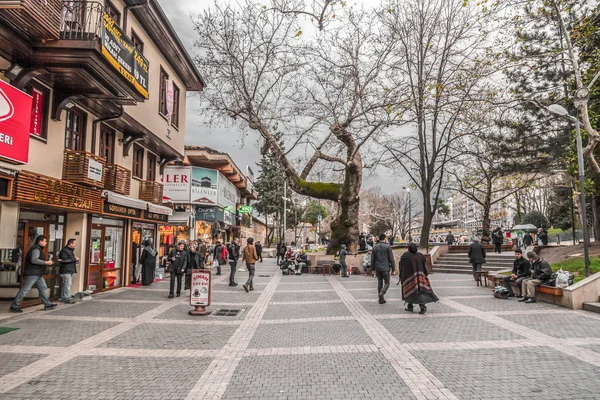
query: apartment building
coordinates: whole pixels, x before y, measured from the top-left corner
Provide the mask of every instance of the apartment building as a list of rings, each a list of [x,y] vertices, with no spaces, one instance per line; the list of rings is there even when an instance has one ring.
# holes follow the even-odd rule
[[[143,240],[151,239],[158,244],[160,226],[167,223],[173,209],[162,204],[163,188],[160,178],[164,166],[173,161],[184,159],[186,93],[202,90],[205,84],[160,6],[157,0],[47,1],[0,1],[0,114],[13,115],[7,119],[0,116],[0,133],[10,136],[18,146],[0,143],[0,261],[0,298],[12,297],[18,288],[17,278],[24,254],[38,235],[48,236],[48,257],[53,260],[69,238],[77,239],[76,255],[81,259],[71,290],[77,292],[86,289],[97,291],[109,290],[128,284]],[[48,267],[45,276],[52,298],[61,293],[57,267]],[[10,114],[10,107],[26,110],[29,103],[31,111]],[[15,124],[25,128],[21,130],[10,128]]]

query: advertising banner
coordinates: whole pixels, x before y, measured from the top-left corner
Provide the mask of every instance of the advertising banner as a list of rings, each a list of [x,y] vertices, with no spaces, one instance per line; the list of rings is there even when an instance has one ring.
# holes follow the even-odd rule
[[[217,205],[218,195],[218,172],[214,170],[196,167],[192,167],[191,194],[191,203],[199,205]]]
[[[128,80],[144,98],[148,99],[148,78],[149,64],[147,59],[138,51],[129,37],[124,34],[120,26],[105,12],[103,16],[102,33],[102,54],[120,74]]]
[[[223,175],[219,173],[219,184],[218,186],[219,192],[217,204],[222,207],[231,212],[235,212],[236,207],[240,200],[239,192],[235,185],[225,178]]]
[[[42,119],[43,117],[44,93],[36,88],[32,88],[32,107],[30,127],[30,134],[37,136],[41,136],[43,120]]]
[[[206,222],[219,221],[224,222],[224,211],[218,207],[214,206],[215,207],[196,207],[196,211],[195,216],[197,221],[208,221]]]
[[[163,185],[163,201],[170,201],[174,203],[189,203],[190,197],[191,167],[181,166],[166,166],[161,177],[161,181]]]
[[[207,306],[211,304],[211,271],[207,270],[192,270],[191,280],[190,295],[190,306]]]
[[[28,160],[30,133],[32,110],[32,97],[24,93],[5,82],[0,80],[0,158],[2,158],[16,163],[27,164]]]

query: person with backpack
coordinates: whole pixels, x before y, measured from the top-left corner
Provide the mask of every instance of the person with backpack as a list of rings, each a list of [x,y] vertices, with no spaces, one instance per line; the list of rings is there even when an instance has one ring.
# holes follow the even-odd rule
[[[227,251],[226,247],[218,240],[214,249],[213,262],[216,263],[217,269],[217,273],[214,275],[222,275],[221,270],[221,266],[225,264],[226,263],[228,258]]]
[[[500,255],[502,248],[502,246],[504,239],[503,233],[500,227],[498,227],[493,231],[492,236],[492,242],[495,246],[495,253],[499,253]]]
[[[239,285],[235,282],[235,275],[237,268],[237,264],[240,254],[240,243],[238,238],[235,238],[230,245],[228,249],[228,261],[230,265],[231,269],[229,280],[229,286],[235,286]]]

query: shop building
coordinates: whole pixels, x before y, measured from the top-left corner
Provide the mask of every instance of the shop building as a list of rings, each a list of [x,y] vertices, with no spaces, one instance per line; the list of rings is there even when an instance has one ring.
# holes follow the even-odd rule
[[[204,82],[156,0],[69,1],[47,0],[0,4],[0,111],[14,109],[14,114],[0,115],[0,134],[11,138],[0,145],[0,298],[12,298],[18,289],[18,278],[23,256],[37,235],[43,234],[49,238],[48,255],[53,260],[69,238],[77,239],[76,254],[81,261],[71,289],[74,293],[87,289],[99,291],[127,285],[131,280],[132,262],[138,258],[142,241],[149,238],[158,243],[159,226],[166,224],[173,210],[163,205],[163,187],[159,177],[166,163],[184,159],[186,92],[203,90]],[[46,277],[52,298],[61,293],[57,267],[48,267]],[[30,104],[25,116],[20,112],[26,108],[17,93],[27,93]],[[15,130],[14,123],[26,124],[25,131]],[[27,146],[24,156],[18,152]]]

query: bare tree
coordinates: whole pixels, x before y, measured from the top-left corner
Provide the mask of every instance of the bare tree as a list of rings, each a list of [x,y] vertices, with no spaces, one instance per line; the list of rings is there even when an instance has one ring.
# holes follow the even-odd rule
[[[413,218],[420,215],[420,211],[415,211],[412,216],[410,211],[411,203],[408,193],[404,192],[388,194],[383,194],[380,187],[375,187],[361,192],[361,222],[367,225],[372,226],[378,223],[383,226],[386,226],[390,232],[394,237],[399,234],[406,240],[410,223],[409,218]]]
[[[383,35],[374,16],[362,9],[344,8],[343,21],[336,25],[331,24],[318,38],[305,35],[299,30],[301,14],[270,10],[251,0],[246,0],[235,6],[218,4],[201,15],[195,26],[200,38],[197,44],[203,55],[196,60],[210,84],[203,93],[204,109],[217,121],[234,123],[241,128],[257,130],[263,139],[262,152],[270,151],[283,167],[290,188],[299,194],[337,202],[340,210],[337,220],[331,224],[331,239],[328,251],[333,252],[343,242],[356,249],[358,237],[358,223],[359,195],[362,182],[363,152],[368,149],[371,138],[383,132],[389,118],[387,108],[397,94],[392,90],[387,90],[382,81],[387,69],[390,45]],[[338,182],[317,182],[309,180],[314,167],[318,162],[330,164],[329,169],[337,170]],[[294,153],[311,150],[302,164],[294,163]],[[297,2],[293,0],[281,0],[276,3],[282,9],[292,9]],[[281,132],[282,144],[276,139]]]

